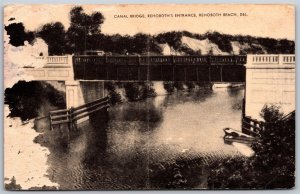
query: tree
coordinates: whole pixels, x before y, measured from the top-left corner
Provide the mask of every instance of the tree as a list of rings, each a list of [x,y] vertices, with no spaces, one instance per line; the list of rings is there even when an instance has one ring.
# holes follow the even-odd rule
[[[216,44],[217,44],[220,49],[221,50],[225,52],[231,53],[233,50],[230,40],[232,39],[232,36],[224,34],[220,34],[219,32],[209,32],[207,33],[206,34],[207,38],[212,42]]]
[[[24,46],[24,42],[27,41],[30,43],[32,43],[35,38],[34,33],[29,31],[25,31],[25,27],[24,27],[23,23],[13,23],[6,26],[5,25],[5,29],[7,32],[7,36],[8,34],[10,39],[9,43],[14,46],[18,47],[19,46]]]
[[[265,106],[262,110],[261,115],[265,121],[265,125],[264,129],[260,131],[260,138],[252,145],[252,149],[256,152],[252,159],[252,164],[258,172],[262,173],[257,179],[262,183],[261,187],[274,188],[291,188],[294,186],[295,176],[294,178],[295,168],[295,114],[291,114],[290,116],[283,119],[283,115],[280,111],[279,107],[273,105],[269,106]]]
[[[70,26],[68,30],[67,31],[67,45],[69,49],[69,52],[77,53],[81,53],[81,54],[87,49],[93,45],[93,42],[88,42],[88,40],[92,40],[94,39],[89,39],[89,37],[100,33],[101,29],[100,30],[101,25],[104,21],[104,16],[99,12],[94,12],[90,15],[84,13],[83,9],[81,6],[77,6],[73,8],[72,8],[70,12]]]
[[[62,92],[58,91],[51,85],[45,82],[33,81],[28,82],[24,81],[20,81],[11,88],[5,88],[5,95],[4,102],[9,106],[10,112],[10,117],[21,117],[21,120],[31,119],[38,116],[41,106],[47,107],[46,104],[48,102],[53,106],[60,108],[65,108],[65,100],[64,96]]]
[[[63,24],[59,22],[54,22],[56,23],[48,23],[42,26],[39,30],[37,34],[37,36],[42,38],[48,45],[48,49],[49,55],[62,55],[66,53],[65,48],[66,41],[65,40],[66,33],[64,28]]]
[[[139,33],[133,36],[134,40],[133,40],[135,45],[135,49],[137,53],[145,54],[146,53],[150,51],[150,48],[151,36],[147,34]]]
[[[247,159],[227,159],[221,162],[219,161],[211,165],[212,170],[208,179],[208,184],[210,188],[254,188],[263,189],[267,188],[271,189],[278,188],[293,188],[295,184],[295,113],[292,113],[284,117],[277,106],[272,105],[270,106],[265,106],[262,110],[261,115],[265,121],[265,126],[259,133],[259,138],[251,146],[255,153],[253,156]]]
[[[158,43],[167,43],[172,47],[176,50],[180,48],[182,44],[181,40],[182,36],[182,32],[171,31],[171,32],[162,33],[157,35],[155,38],[156,39]]]

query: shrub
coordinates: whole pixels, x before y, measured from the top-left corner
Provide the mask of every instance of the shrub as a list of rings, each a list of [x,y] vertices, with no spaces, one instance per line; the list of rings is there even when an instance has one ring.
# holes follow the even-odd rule
[[[28,82],[24,81],[20,81],[11,88],[7,88],[5,91],[5,104],[9,104],[10,114],[11,117],[21,117],[22,120],[31,119],[38,116],[38,112],[40,108],[46,101],[58,108],[65,108],[66,104],[65,99],[63,92],[58,91],[51,85],[45,82],[33,81]]]
[[[13,176],[10,183],[6,184],[5,185],[5,189],[8,190],[20,190],[23,188],[18,184],[16,184],[16,180],[14,176]]]
[[[262,109],[261,114],[265,121],[265,127],[259,133],[259,137],[251,146],[255,153],[253,156],[245,160],[237,159],[224,160],[215,164],[211,164],[211,171],[208,180],[208,186],[211,188],[236,188],[234,189],[243,188],[254,188],[263,189],[267,188],[271,189],[278,188],[293,188],[295,184],[295,113],[291,114],[283,119],[282,114],[277,106],[272,105],[270,106],[266,106]]]
[[[163,84],[165,90],[169,93],[173,93],[175,89],[174,82],[172,82],[164,81]]]

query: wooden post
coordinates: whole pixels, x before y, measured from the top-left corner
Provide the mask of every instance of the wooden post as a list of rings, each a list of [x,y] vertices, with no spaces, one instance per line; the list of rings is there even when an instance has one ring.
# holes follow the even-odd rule
[[[222,66],[220,66],[220,67],[220,77],[222,83],[223,81],[222,68]]]
[[[68,114],[69,124],[68,122],[69,126],[69,130],[73,131],[73,113],[74,111],[72,106],[67,113]]]
[[[105,65],[106,75],[106,79],[109,80],[109,76],[108,69],[109,69],[107,64]]]
[[[172,67],[173,75],[173,81],[175,81],[175,65],[173,63]]]
[[[199,82],[199,74],[198,70],[199,72],[198,65],[196,69],[197,82],[198,84]]]
[[[209,76],[209,82],[211,82],[211,67],[209,65],[209,74],[208,72]]]
[[[162,65],[160,65],[160,77],[162,81],[163,79],[163,74],[162,69]]]
[[[138,57],[138,65],[140,65],[141,59],[140,55],[136,56]]]
[[[129,72],[130,65],[129,67],[129,61],[127,64],[127,79],[128,81],[130,77],[129,74],[130,70]]]
[[[117,74],[116,72],[117,76],[117,80],[119,80],[118,73],[118,66],[114,66],[116,67]]]
[[[51,132],[53,129],[52,122],[52,118],[50,113],[49,113],[50,127]]]
[[[138,81],[140,81],[140,66],[136,67],[138,68]]]

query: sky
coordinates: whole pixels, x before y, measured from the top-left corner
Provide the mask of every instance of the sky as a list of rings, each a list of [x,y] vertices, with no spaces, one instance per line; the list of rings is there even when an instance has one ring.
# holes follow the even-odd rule
[[[208,4],[204,5],[188,4],[177,5],[173,4],[165,5],[160,5],[155,5],[87,5],[83,5],[85,12],[89,14],[95,11],[99,11],[104,15],[105,19],[104,23],[101,28],[102,32],[106,34],[114,34],[118,33],[124,35],[133,35],[140,32],[154,34],[170,31],[179,31],[184,30],[201,34],[211,30],[233,35],[238,34],[265,37],[295,40],[295,8],[290,5],[229,5],[220,5]],[[27,30],[36,30],[45,23],[58,21],[64,24],[65,28],[69,28],[69,11],[75,5],[54,5],[41,4],[39,5],[7,5],[4,10],[4,24],[8,25],[9,18],[14,17],[16,21],[23,22]],[[148,17],[149,14],[169,14],[169,17],[153,18]],[[175,17],[175,14],[194,14],[198,17]],[[144,15],[146,18],[130,18],[130,15]],[[119,15],[127,15],[128,18],[123,18]],[[215,16],[208,16],[204,14],[211,14]],[[225,16],[225,14],[230,15],[235,16]],[[239,16],[242,12],[243,16]]]

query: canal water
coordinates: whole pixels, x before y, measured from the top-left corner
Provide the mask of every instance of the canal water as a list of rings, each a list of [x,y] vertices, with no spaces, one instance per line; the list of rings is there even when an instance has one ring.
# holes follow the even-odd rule
[[[158,189],[183,187],[188,188],[206,188],[206,182],[205,178],[207,169],[203,167],[217,160],[228,157],[243,157],[242,153],[238,146],[225,144],[223,140],[223,128],[228,127],[240,130],[244,92],[244,88],[219,90],[199,89],[188,91],[176,92],[167,96],[162,89],[162,84],[154,84],[159,95],[156,97],[137,102],[126,102],[109,108],[109,119],[108,123],[99,122],[85,123],[81,125],[79,134],[71,140],[69,148],[64,150],[57,147],[49,148],[51,153],[48,159],[50,167],[48,171],[50,180],[59,184],[61,189],[89,189],[93,190],[130,189]]]

